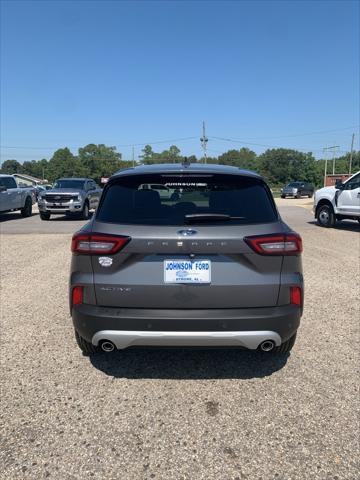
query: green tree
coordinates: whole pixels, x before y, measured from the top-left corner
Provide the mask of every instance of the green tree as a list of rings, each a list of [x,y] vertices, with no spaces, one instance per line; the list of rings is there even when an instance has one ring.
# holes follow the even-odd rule
[[[23,173],[23,169],[22,166],[17,160],[13,159],[8,159],[10,160],[5,160],[2,164],[0,172],[6,174]]]
[[[103,144],[90,144],[82,148],[79,148],[79,153],[78,157],[80,165],[86,175],[98,181],[103,176],[110,176],[124,166],[124,162],[121,161],[121,154],[116,151],[116,147],[109,147]]]
[[[156,163],[153,161],[154,157],[154,153],[152,148],[151,145],[145,145],[145,146],[142,150],[143,154],[139,156],[141,157],[140,158],[144,164],[149,164]]]
[[[259,156],[259,169],[262,175],[273,185],[281,185],[293,180],[302,180],[316,183],[317,177],[316,161],[311,153],[305,153],[290,149],[279,148],[266,150],[263,154]]]
[[[219,162],[219,158],[217,157],[207,157],[207,163],[210,164],[218,164]],[[204,157],[202,157],[199,159],[199,163],[204,163]]]
[[[70,177],[83,176],[87,173],[80,163],[78,158],[73,155],[69,149],[66,147],[61,149],[56,150],[53,155],[48,164],[48,178],[52,183],[56,178],[63,177]]]
[[[49,162],[45,159],[40,159],[42,160],[37,160],[25,161],[22,166],[23,172],[27,174],[41,179],[43,178],[47,178],[48,172],[48,168]]]
[[[177,146],[173,145],[169,147],[168,154],[168,161],[171,163],[175,163],[181,161],[180,153],[180,149]]]
[[[184,159],[180,154],[180,150],[177,146],[173,145],[167,150],[160,152],[153,152],[151,145],[146,145],[142,151],[144,153],[139,157],[142,159],[142,163],[146,164],[165,163],[175,163],[180,162]]]
[[[242,147],[240,150],[230,150],[226,152],[218,157],[218,163],[228,165],[236,166],[240,168],[256,170],[258,166],[257,160],[257,156],[255,152],[247,148]]]

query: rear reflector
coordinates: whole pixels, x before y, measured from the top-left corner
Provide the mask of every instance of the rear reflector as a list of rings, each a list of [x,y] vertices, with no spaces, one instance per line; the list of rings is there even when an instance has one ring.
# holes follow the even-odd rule
[[[273,234],[271,235],[266,235],[246,237],[244,239],[247,244],[257,253],[263,255],[296,255],[302,253],[302,238],[297,234]]]
[[[78,305],[83,303],[83,287],[81,286],[74,286],[72,290],[72,305]]]
[[[290,287],[290,303],[294,305],[301,306],[302,302],[302,292],[300,287],[294,286],[292,287]]]
[[[121,250],[132,238],[125,236],[118,236],[92,233],[90,234],[75,233],[72,239],[71,249],[73,253],[98,255],[105,254],[114,254]]]

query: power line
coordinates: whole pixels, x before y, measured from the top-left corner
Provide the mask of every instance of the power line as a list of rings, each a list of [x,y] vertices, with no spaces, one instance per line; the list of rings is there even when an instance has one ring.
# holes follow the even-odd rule
[[[238,139],[221,137],[213,136],[209,137],[212,139],[234,143],[237,143],[247,145],[259,146],[269,148],[278,148],[271,145],[261,144],[250,142],[246,142],[242,140]]]
[[[281,146],[277,145],[259,144],[260,143],[246,142],[245,141],[238,139],[229,138],[213,136],[208,138],[233,143],[239,143],[237,144],[256,146],[268,148],[290,148],[288,147],[284,147],[282,144]],[[321,152],[324,150],[310,148],[306,149],[296,148],[297,150],[307,152],[311,151],[316,152]],[[346,153],[348,152],[342,150],[338,150],[338,152],[342,153]]]
[[[121,147],[125,147],[140,146],[151,145],[160,144],[164,144],[173,142],[177,142],[191,140],[197,139],[199,137],[194,136],[192,137],[186,137],[174,139],[165,140],[150,142],[141,143],[121,144],[116,146]]]
[[[210,152],[223,154],[225,152],[222,150],[218,150],[210,148],[210,150],[208,147],[207,151]]]
[[[329,133],[347,130],[360,127],[358,125],[354,125],[354,126],[325,130],[302,133],[296,134],[275,136],[255,137],[247,137],[247,139],[260,139],[283,138],[287,138],[303,136],[320,134]],[[138,143],[118,144],[117,147],[127,147],[140,146],[162,144],[191,140],[198,138],[195,135],[190,137],[184,137],[172,139],[155,141]],[[52,150],[56,149],[63,148],[58,146],[46,147],[42,146],[40,147],[28,146],[0,145],[0,148],[17,149],[45,150]],[[250,145],[272,148],[275,146],[260,144],[256,143],[246,142],[242,139],[238,138],[210,137],[211,138],[228,141],[237,142]],[[72,148],[77,148],[79,145],[68,145]]]
[[[318,131],[303,133],[284,135],[275,136],[255,137],[248,137],[246,138],[251,140],[254,139],[270,139],[275,138],[273,139],[280,138],[287,138],[304,136],[320,134],[329,133],[348,130],[352,129],[357,128],[360,126],[358,125],[354,125],[356,126],[345,127],[334,129]]]
[[[139,143],[121,144],[117,144],[116,147],[130,147],[161,144],[165,144],[173,142],[177,142],[196,139],[198,137],[195,136],[191,137],[185,137],[158,141]],[[16,146],[0,145],[1,148],[15,149],[19,149],[42,150],[53,150],[63,148],[58,146],[54,147],[42,147],[20,146]],[[70,145],[71,148],[77,148],[77,145]]]

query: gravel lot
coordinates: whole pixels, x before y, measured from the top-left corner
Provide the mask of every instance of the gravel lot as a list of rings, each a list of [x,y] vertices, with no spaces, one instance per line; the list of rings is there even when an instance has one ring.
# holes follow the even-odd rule
[[[3,368],[1,399],[1,479],[31,478],[82,479],[219,479],[223,480],[358,479],[359,429],[358,373],[359,361],[359,264],[360,240],[358,224],[350,222],[339,228],[326,230],[314,225],[311,212],[290,200],[279,203],[282,216],[304,237],[305,311],[297,342],[290,357],[280,358],[242,351],[143,350],[119,352],[109,356],[84,357],[76,346],[67,305],[70,233],[78,227],[77,222],[40,222],[37,215],[29,219],[10,219],[1,223],[1,360]]]

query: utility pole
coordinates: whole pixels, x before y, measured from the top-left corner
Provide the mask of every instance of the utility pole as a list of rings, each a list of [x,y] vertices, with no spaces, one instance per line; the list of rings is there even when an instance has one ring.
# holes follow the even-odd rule
[[[333,170],[332,172],[334,176],[335,173],[335,161],[336,149],[340,147],[338,146],[334,146],[329,148],[332,148],[333,152]]]
[[[205,165],[207,162],[207,146],[208,138],[206,137],[205,128],[205,123],[203,120],[203,134],[201,138],[200,139],[201,145],[203,149],[204,161]]]
[[[135,163],[134,150],[134,146],[132,146],[132,163],[133,167],[135,167]]]
[[[333,145],[335,146],[327,147],[323,148],[324,155],[325,159],[324,180],[324,186],[326,186],[327,167],[327,160],[328,162],[327,156],[327,152],[332,150],[333,152],[333,175],[335,172],[335,149],[339,148],[339,146]]]
[[[355,133],[353,133],[352,136],[351,149],[350,153],[349,168],[349,175],[351,175],[352,165],[353,151],[354,145]]]
[[[324,185],[323,185],[325,188],[326,184],[327,168],[327,147],[324,147],[323,150],[323,154],[325,162],[324,171]]]

